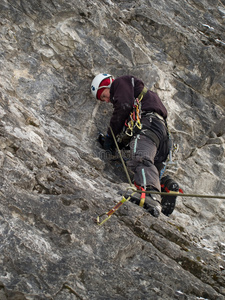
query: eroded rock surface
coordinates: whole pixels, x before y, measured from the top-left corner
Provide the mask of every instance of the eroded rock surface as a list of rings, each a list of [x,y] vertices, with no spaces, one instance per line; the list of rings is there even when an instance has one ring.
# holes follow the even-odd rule
[[[169,111],[169,126],[179,150],[173,154],[176,165],[171,165],[166,172],[174,177],[186,193],[217,195],[225,195],[224,139],[225,127],[224,107],[225,103],[225,82],[224,78],[225,60],[225,2],[221,0],[157,1],[116,1],[110,0],[96,1],[54,0],[36,1],[2,0],[0,6],[0,193],[0,299],[20,300],[47,299],[61,300],[70,299],[117,299],[225,299],[225,199],[215,199],[178,197],[176,209],[170,217],[162,215],[156,220],[140,208],[131,203],[126,203],[102,226],[97,226],[93,220],[99,215],[110,210],[122,198],[118,192],[128,187],[127,179],[118,157],[110,156],[100,149],[96,139],[99,131],[106,131],[112,110],[111,106],[93,101],[90,92],[90,84],[94,76],[102,71],[115,75],[132,74],[142,79],[147,86],[158,93]]]

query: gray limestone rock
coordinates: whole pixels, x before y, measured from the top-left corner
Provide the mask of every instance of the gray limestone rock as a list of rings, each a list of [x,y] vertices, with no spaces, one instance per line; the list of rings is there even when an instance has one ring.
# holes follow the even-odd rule
[[[212,0],[168,1],[118,1],[110,0],[96,1],[54,0],[36,1],[2,0],[0,6],[0,225],[0,300],[53,300],[158,299],[225,299],[225,199],[215,199],[178,197],[175,212],[169,217],[162,215],[156,220],[141,208],[129,202],[124,203],[103,226],[99,226],[94,222],[97,216],[110,210],[121,200],[120,190],[124,191],[129,187],[126,176],[118,155],[113,157],[101,149],[96,140],[99,132],[106,132],[112,111],[111,105],[99,103],[91,98],[90,85],[93,77],[100,72],[107,72],[116,76],[131,74],[142,79],[148,87],[158,93],[169,112],[168,123],[178,150],[173,153],[174,164],[165,171],[174,177],[185,193],[216,195],[225,195],[225,166],[224,127],[225,85],[224,75],[225,63],[225,2]]]

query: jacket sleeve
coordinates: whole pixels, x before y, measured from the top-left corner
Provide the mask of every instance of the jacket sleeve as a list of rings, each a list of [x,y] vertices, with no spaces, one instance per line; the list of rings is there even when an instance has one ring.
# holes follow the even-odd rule
[[[134,101],[134,89],[131,80],[128,80],[124,78],[117,78],[113,83],[110,92],[111,96],[111,100],[113,104],[114,109],[113,114],[110,121],[110,125],[115,135],[115,136],[121,132],[126,121],[132,109]],[[108,129],[108,133],[111,137],[111,131],[112,130]]]

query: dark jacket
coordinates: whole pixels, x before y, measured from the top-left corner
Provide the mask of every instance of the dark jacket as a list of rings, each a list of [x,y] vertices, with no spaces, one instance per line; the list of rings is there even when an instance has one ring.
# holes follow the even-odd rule
[[[115,79],[112,84],[110,90],[110,101],[112,102],[114,110],[110,121],[110,125],[115,135],[119,134],[122,130],[126,120],[128,119],[133,107],[134,100],[139,96],[144,87],[144,83],[140,80],[132,76],[126,75],[128,76],[122,76]],[[157,94],[149,90],[148,91],[143,98],[141,102],[141,106],[142,112],[155,112],[157,113],[166,119],[167,117],[167,111],[165,107],[160,99]],[[109,128],[108,133],[111,137],[111,132]]]

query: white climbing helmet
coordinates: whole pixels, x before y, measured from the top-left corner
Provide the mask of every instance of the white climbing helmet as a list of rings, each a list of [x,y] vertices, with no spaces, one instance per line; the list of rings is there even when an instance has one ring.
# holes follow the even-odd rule
[[[101,74],[103,73],[96,75],[92,82],[91,87],[91,91],[93,96],[97,99],[97,94],[99,87],[101,83],[104,79],[110,78],[110,84],[107,86],[102,86],[99,88],[110,88],[110,87],[112,83],[113,76],[109,74]]]

